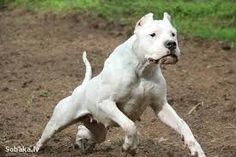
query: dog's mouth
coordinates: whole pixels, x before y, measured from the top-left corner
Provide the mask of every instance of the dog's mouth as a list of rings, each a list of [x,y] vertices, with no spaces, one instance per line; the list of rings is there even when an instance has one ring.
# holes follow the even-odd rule
[[[156,64],[174,64],[178,62],[178,57],[174,54],[170,54],[166,55],[158,59],[148,58],[149,62]]]

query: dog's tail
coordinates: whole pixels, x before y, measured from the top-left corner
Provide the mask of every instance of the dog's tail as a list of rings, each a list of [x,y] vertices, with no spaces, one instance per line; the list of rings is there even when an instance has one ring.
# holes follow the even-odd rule
[[[85,76],[82,84],[86,83],[88,81],[92,78],[92,69],[90,63],[87,58],[86,52],[84,50],[82,58],[86,68]]]

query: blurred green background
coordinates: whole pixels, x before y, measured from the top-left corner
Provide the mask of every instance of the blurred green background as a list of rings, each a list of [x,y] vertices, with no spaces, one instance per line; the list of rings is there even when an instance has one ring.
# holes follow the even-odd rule
[[[28,10],[37,11],[48,11],[68,13],[73,12],[79,12],[77,13],[85,12],[89,13],[93,16],[99,16],[104,18],[109,21],[126,25],[134,24],[140,17],[149,12],[153,12],[156,18],[162,18],[162,14],[166,11],[172,15],[173,22],[177,29],[182,31],[180,33],[186,36],[190,36],[199,37],[207,39],[215,39],[227,41],[236,41],[236,0],[4,0],[0,0],[0,5],[10,9],[19,8],[23,8]]]

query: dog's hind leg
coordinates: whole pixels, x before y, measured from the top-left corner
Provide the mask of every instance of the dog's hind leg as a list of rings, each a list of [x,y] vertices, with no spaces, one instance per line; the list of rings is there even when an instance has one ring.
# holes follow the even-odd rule
[[[82,117],[87,114],[86,111],[80,110],[79,109],[79,105],[75,102],[77,101],[73,100],[72,96],[69,96],[60,101],[55,108],[53,112],[53,114],[46,126],[41,137],[37,143],[36,144],[36,149],[39,150],[43,145],[46,142],[57,132],[63,129],[69,125],[73,124],[78,121],[78,119]],[[77,112],[80,111],[79,113]]]
[[[87,153],[91,151],[92,151],[96,144],[104,142],[106,138],[107,130],[103,124],[101,123],[99,123],[90,116],[86,117],[88,118],[83,119],[83,124],[85,125],[79,125],[78,127],[78,131],[76,137],[76,141],[75,146],[78,146],[83,153]]]
[[[88,114],[88,111],[84,110],[80,108],[81,106],[77,103],[83,101],[77,101],[80,99],[81,93],[81,87],[92,78],[92,69],[90,64],[86,56],[86,52],[84,52],[83,55],[83,60],[85,64],[86,68],[85,78],[84,79],[82,85],[76,88],[72,94],[72,95],[65,98],[59,102],[55,108],[52,116],[45,128],[41,137],[37,143],[36,144],[36,149],[38,150],[42,147],[44,143],[48,141],[56,132],[61,130],[67,126],[72,124],[78,121],[78,119]]]

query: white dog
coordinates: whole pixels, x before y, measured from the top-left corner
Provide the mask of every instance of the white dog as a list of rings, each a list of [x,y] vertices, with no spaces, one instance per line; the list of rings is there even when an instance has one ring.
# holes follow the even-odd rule
[[[55,108],[53,114],[36,146],[39,150],[47,140],[56,132],[80,120],[84,124],[79,126],[76,141],[77,145],[84,151],[91,150],[96,143],[100,143],[105,140],[107,127],[117,125],[121,127],[125,132],[125,138],[122,150],[131,154],[135,153],[138,143],[137,129],[134,122],[142,115],[147,106],[150,106],[161,120],[163,122],[178,132],[184,138],[184,143],[189,149],[192,155],[197,155],[200,157],[206,157],[201,147],[194,137],[188,125],[180,118],[167,101],[167,91],[166,82],[163,76],[160,68],[160,64],[172,64],[177,62],[180,54],[177,39],[177,33],[175,28],[171,24],[169,15],[165,12],[162,20],[154,20],[151,12],[140,19],[137,23],[133,35],[126,41],[115,49],[114,51],[105,62],[104,67],[101,73],[95,77],[91,79],[92,73],[90,64],[86,57],[86,53],[82,54],[86,67],[86,73],[83,83],[74,90],[72,94],[59,102]]]

